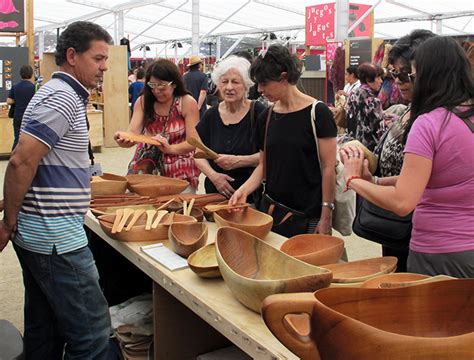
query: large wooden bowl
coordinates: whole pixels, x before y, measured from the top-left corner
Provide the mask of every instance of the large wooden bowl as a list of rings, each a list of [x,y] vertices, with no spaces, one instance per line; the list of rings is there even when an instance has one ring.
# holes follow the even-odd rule
[[[203,209],[193,207],[191,210],[191,212],[190,216],[194,217],[198,222],[202,222],[204,219]],[[183,210],[182,208],[176,212],[179,214],[183,214]]]
[[[189,186],[189,182],[184,180],[165,177],[159,176],[154,176],[154,177],[149,179],[149,180],[137,183],[129,183],[129,188],[131,191],[140,195],[149,196],[155,198],[161,196],[179,194]]]
[[[444,359],[461,360],[474,359],[474,279],[459,279],[428,283],[423,285],[392,289],[340,288],[323,289],[311,294],[281,294],[268,297],[263,303],[262,314],[266,324],[277,338],[287,347],[303,359],[328,359],[332,360],[347,359],[355,360],[378,359],[406,360],[411,359]]]
[[[380,275],[390,273],[396,271],[397,257],[380,257],[376,258],[367,259],[344,263],[328,264],[323,267],[333,272],[333,283],[340,283],[344,284],[353,283],[361,283],[367,280]]]
[[[260,313],[262,300],[269,295],[277,293],[286,293],[306,291],[312,291],[329,286],[332,276],[331,272],[322,268],[302,262],[280,251],[254,236],[238,229],[229,227],[218,228],[216,239],[216,255],[220,271],[227,285],[233,294],[242,304],[255,311]]]
[[[132,242],[165,240],[168,239],[168,230],[170,225],[164,225],[166,224],[158,225],[155,229],[145,230],[146,220],[146,214],[142,215],[130,231],[123,230],[112,234],[112,228],[115,218],[115,214],[100,215],[98,219],[102,229],[107,235],[116,240],[128,242]],[[187,216],[177,214],[173,214],[173,223],[188,223],[197,222],[194,218]],[[162,218],[161,222],[165,223],[173,213],[169,213]]]
[[[248,207],[241,211],[235,211],[221,210],[214,213],[214,220],[218,227],[227,226],[233,227],[249,233],[261,239],[267,236],[271,229],[273,224],[273,218],[269,215]]]
[[[188,264],[191,270],[201,277],[206,278],[216,278],[221,277],[217,261],[216,255],[215,244],[211,243],[201,248],[193,253],[187,258]]]
[[[108,195],[125,194],[127,187],[127,180],[125,177],[112,174],[108,173],[104,173],[103,175],[99,176],[92,176],[91,181],[91,196],[104,195]]]
[[[128,182],[128,188],[131,192],[132,191],[130,187],[132,185],[136,185],[156,178],[160,176],[149,174],[131,174],[125,176]]]
[[[205,245],[207,241],[208,233],[207,225],[201,222],[202,223],[175,223],[169,226],[169,231],[168,236],[172,250],[181,256],[187,258],[191,254]]]
[[[382,284],[397,283],[404,283],[417,281],[430,278],[430,276],[421,274],[411,273],[390,273],[388,274],[384,274],[370,279],[364,282],[359,286],[362,288],[383,288]]]
[[[303,234],[294,236],[285,241],[280,248],[281,251],[302,261],[315,265],[322,265],[336,263],[340,260],[344,250],[344,240],[338,237],[318,234]]]

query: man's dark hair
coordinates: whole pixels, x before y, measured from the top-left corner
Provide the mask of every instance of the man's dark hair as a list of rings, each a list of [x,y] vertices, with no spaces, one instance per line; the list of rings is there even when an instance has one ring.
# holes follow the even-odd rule
[[[143,68],[139,68],[137,71],[136,75],[136,79],[139,80],[143,79],[144,77],[145,79],[145,70]]]
[[[425,41],[430,38],[437,36],[429,30],[418,29],[413,31],[409,34],[402,37],[396,41],[390,50],[388,57],[388,62],[393,65],[396,61],[400,59],[404,61],[405,67],[410,68],[410,63],[414,56],[415,51],[418,46]]]
[[[348,74],[352,74],[356,79],[359,79],[358,72],[358,67],[354,65],[351,65],[345,69]]]
[[[22,65],[19,72],[22,79],[31,79],[33,75],[33,68],[29,65]]]
[[[69,48],[73,48],[78,53],[83,53],[89,50],[92,41],[104,41],[109,44],[112,44],[112,39],[108,32],[100,26],[94,23],[85,21],[78,21],[71,24],[63,31],[58,39],[56,49],[55,57],[56,65],[61,66],[66,62],[66,53]]]
[[[199,62],[193,65],[189,66],[189,70],[192,71],[200,70],[199,69],[202,62]]]

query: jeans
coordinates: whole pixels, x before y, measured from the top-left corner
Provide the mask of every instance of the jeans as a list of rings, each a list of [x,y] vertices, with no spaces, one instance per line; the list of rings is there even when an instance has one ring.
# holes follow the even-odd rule
[[[67,360],[78,359],[104,359],[107,355],[110,330],[110,318],[107,303],[100,289],[98,273],[90,249],[85,247],[59,256],[54,249],[53,254],[49,255],[34,253],[13,244],[22,268],[25,291],[25,306],[24,310],[25,324],[24,342],[26,360],[54,360],[63,358]]]

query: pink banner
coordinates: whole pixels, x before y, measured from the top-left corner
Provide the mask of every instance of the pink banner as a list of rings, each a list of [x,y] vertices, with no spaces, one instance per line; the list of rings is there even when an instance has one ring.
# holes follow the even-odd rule
[[[328,4],[323,4],[306,7],[306,23],[305,27],[306,31],[306,46],[319,45],[324,45],[328,39],[333,39],[335,35],[335,3],[330,3]]]

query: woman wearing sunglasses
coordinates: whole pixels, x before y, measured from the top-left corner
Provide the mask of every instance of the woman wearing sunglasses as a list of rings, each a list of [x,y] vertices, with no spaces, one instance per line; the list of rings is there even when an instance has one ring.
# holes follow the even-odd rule
[[[341,157],[345,164],[344,173],[348,187],[374,204],[402,216],[414,211],[407,268],[411,272],[433,275],[443,274],[458,277],[474,277],[474,118],[474,84],[469,63],[460,45],[453,38],[436,36],[424,41],[416,50],[410,74],[416,77],[413,89],[410,115],[403,130],[404,157],[400,177],[384,179],[377,186],[364,176],[367,172],[360,149],[352,147],[341,151]]]
[[[197,136],[195,127],[199,119],[199,114],[196,102],[186,90],[181,76],[175,64],[167,60],[158,60],[151,64],[146,71],[145,84],[143,95],[139,97],[135,104],[132,118],[127,131],[136,134],[142,134],[153,137],[160,142],[161,146],[150,145],[139,143],[134,156],[129,166],[129,173],[158,173],[163,176],[183,179],[188,181],[191,186],[191,191],[195,191],[198,186],[199,171],[194,162],[193,153],[194,147],[185,142],[188,138]],[[131,147],[136,143],[123,139],[118,132],[115,136],[116,142],[122,147]]]

